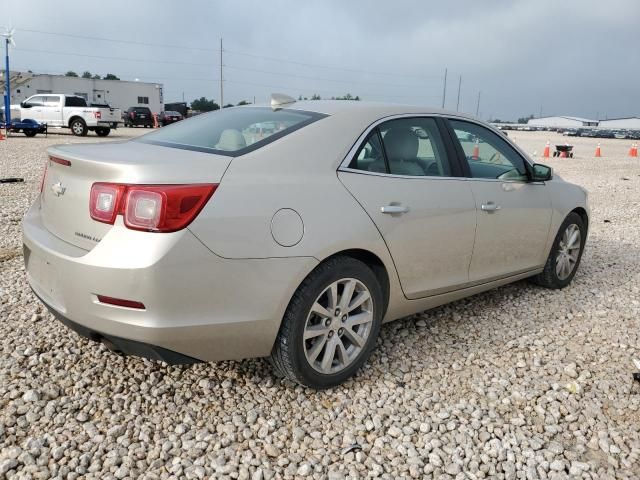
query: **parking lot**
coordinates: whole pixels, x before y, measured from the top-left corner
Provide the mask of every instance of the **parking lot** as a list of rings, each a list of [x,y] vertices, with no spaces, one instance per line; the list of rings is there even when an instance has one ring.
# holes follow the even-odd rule
[[[564,137],[556,133],[509,131],[510,137],[565,179],[589,190],[592,214],[586,251],[574,282],[564,290],[548,291],[523,281],[383,326],[376,350],[364,370],[340,388],[322,392],[307,390],[274,377],[266,361],[256,360],[179,367],[113,354],[101,345],[86,341],[54,320],[32,294],[24,276],[20,220],[39,190],[47,145],[103,141],[92,134],[82,138],[63,133],[27,138],[20,134],[0,143],[0,177],[24,177],[24,183],[0,184],[0,446],[0,478],[212,478],[473,478],[640,478],[640,383],[633,384],[633,358],[640,359],[640,158],[627,157],[631,140]],[[553,144],[574,144],[574,158],[540,159],[547,139]],[[117,129],[106,141],[120,140],[148,132],[144,129]],[[602,158],[594,158],[596,143],[600,142]]]

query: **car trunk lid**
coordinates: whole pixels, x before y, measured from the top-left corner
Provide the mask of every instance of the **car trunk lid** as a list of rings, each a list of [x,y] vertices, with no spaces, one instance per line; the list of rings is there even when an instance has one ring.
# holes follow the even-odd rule
[[[91,187],[96,182],[105,182],[146,185],[173,184],[219,183],[230,162],[232,157],[158,146],[137,142],[124,141],[101,144],[55,146],[47,150],[49,156],[41,196],[41,214],[45,227],[58,238],[83,249],[90,250],[115,226],[96,221],[91,218],[89,208]],[[120,217],[115,224],[123,223]]]

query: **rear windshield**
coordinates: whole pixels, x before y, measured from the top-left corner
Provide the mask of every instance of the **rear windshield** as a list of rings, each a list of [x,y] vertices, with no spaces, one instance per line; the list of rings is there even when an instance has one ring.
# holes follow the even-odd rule
[[[149,113],[150,111],[150,109],[146,107],[137,107],[139,108],[134,108],[134,111],[137,113]]]
[[[166,115],[178,116],[181,115],[179,112],[173,111],[168,111],[164,112],[165,114]]]
[[[326,116],[319,113],[304,111],[283,109],[275,111],[268,107],[248,107],[244,106],[210,112],[169,126],[140,137],[137,141],[170,147],[201,151],[231,156],[238,156],[252,151]]]

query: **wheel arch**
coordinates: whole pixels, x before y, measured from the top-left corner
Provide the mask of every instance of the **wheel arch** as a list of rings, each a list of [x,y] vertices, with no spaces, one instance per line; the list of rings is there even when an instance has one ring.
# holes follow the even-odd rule
[[[82,121],[86,126],[86,121],[82,116],[78,115],[74,115],[68,119],[68,127],[70,128],[74,120],[78,119]]]
[[[368,250],[356,248],[352,248],[334,253],[321,260],[319,264],[313,270],[327,261],[338,256],[347,256],[360,261],[367,265],[373,272],[381,286],[383,293],[383,299],[384,303],[383,308],[383,318],[386,313],[389,304],[391,283],[390,282],[389,273],[384,263],[379,256]]]
[[[578,207],[573,209],[570,213],[575,213],[579,215],[583,221],[588,232],[589,222],[589,218],[587,212],[584,208],[580,207]]]

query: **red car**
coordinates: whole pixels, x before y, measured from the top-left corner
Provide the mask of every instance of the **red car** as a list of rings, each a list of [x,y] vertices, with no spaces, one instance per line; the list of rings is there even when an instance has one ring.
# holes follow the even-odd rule
[[[158,123],[164,126],[178,121],[183,120],[183,115],[176,111],[162,111],[158,116]]]

